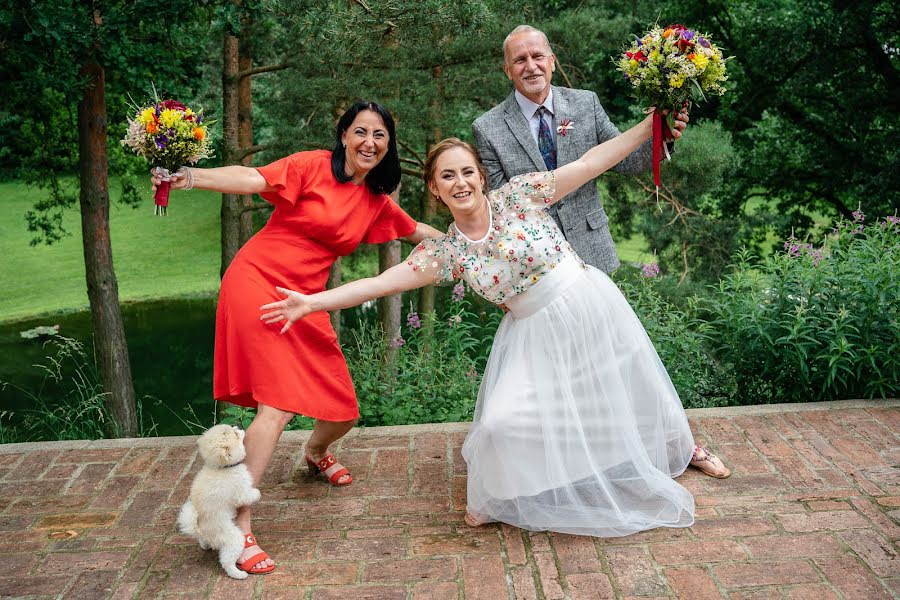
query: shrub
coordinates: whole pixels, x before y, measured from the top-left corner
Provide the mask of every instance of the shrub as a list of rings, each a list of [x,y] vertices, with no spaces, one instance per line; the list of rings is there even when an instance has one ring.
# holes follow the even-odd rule
[[[897,284],[900,273],[900,219],[894,216],[866,227],[862,211],[856,211],[853,222],[841,221],[821,248],[789,239],[785,244],[785,251],[765,260],[760,267],[754,267],[747,253],[739,254],[733,272],[722,279],[709,303],[710,319],[716,334],[711,338],[718,356],[734,371],[742,404],[781,401],[826,400],[866,397],[896,397],[900,391],[900,288]]]
[[[470,301],[463,297],[464,287],[460,284],[454,288],[454,299],[442,317],[432,315],[421,317],[413,311],[408,314],[402,337],[388,341],[376,327],[366,326],[354,334],[354,342],[346,352],[350,370],[360,402],[360,424],[366,426],[466,421],[472,419],[480,378],[493,338],[502,316],[498,309],[483,315],[476,314]],[[386,350],[393,348],[394,363],[385,362]],[[427,327],[423,319],[434,319]]]

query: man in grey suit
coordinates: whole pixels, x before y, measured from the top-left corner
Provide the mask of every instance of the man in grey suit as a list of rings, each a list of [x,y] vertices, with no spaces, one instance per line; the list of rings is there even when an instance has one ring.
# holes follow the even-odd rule
[[[472,125],[475,144],[488,174],[490,189],[497,188],[518,174],[555,169],[579,158],[590,148],[620,134],[619,130],[611,123],[594,92],[554,86],[550,84],[556,61],[546,35],[533,27],[523,25],[514,29],[504,41],[504,70],[515,88],[506,100],[476,119]],[[549,208],[550,213],[576,252],[586,262],[609,274],[620,265],[608,226],[608,218],[601,204],[595,181],[591,181]],[[637,175],[651,167],[652,150],[650,140],[614,167],[617,172]],[[675,116],[674,138],[679,138],[689,119],[685,110]]]

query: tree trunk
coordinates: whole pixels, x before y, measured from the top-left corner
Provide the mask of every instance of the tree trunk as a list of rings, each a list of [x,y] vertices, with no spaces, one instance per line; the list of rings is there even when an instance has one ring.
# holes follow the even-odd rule
[[[253,145],[252,105],[251,76],[246,75],[239,80],[238,99],[238,147],[242,150]],[[239,57],[238,64],[239,72],[249,71],[252,67],[252,44],[251,39],[252,17],[246,13],[242,16],[241,25],[241,33],[239,41]],[[253,211],[243,210],[252,206],[254,202],[253,194],[239,196],[242,210],[240,221],[240,245],[246,243],[254,233],[253,218]],[[243,166],[251,166],[253,161],[252,156],[248,155],[240,161]]]
[[[108,395],[106,401],[113,421],[110,433],[116,436],[134,437],[137,433],[135,398],[126,338],[120,309],[116,276],[114,272],[110,237],[107,141],[107,117],[105,103],[105,73],[103,67],[93,61],[89,61],[81,68],[81,75],[88,83],[77,110],[79,149],[80,203],[87,290],[91,308],[94,331],[94,342],[104,389]]]
[[[442,131],[439,124],[441,120],[443,97],[443,83],[442,79],[443,68],[440,64],[432,68],[432,77],[435,83],[435,92],[430,109],[431,128],[426,139],[426,155],[436,143],[442,139]],[[422,318],[423,327],[428,334],[432,333],[433,325],[432,315],[435,305],[435,286],[429,285],[419,289],[418,311]],[[437,208],[435,199],[426,185],[424,189],[421,209],[422,221],[428,224],[433,224]]]
[[[402,293],[380,298],[377,303],[380,324],[386,340],[392,340],[401,336],[401,329]],[[398,239],[379,245],[379,273],[383,272],[401,262],[401,243]],[[390,366],[396,363],[397,348],[388,345],[385,351],[384,362]]]
[[[238,124],[239,103],[238,76],[239,63],[238,56],[238,39],[226,31],[224,35],[223,52],[223,108],[222,112],[223,146],[223,164],[228,165],[241,164],[237,157],[239,147]],[[234,194],[222,194],[220,215],[221,223],[221,253],[220,276],[224,276],[226,269],[240,248],[241,242],[241,221],[242,209],[240,197]]]
[[[326,284],[326,289],[331,289],[340,286],[342,281],[341,266],[341,257],[337,257],[331,268],[330,274]],[[338,342],[340,342],[341,329],[340,324],[340,320],[341,310],[335,310],[330,313],[330,318],[332,326],[337,336]]]
[[[401,335],[402,293],[380,298],[377,303],[379,319],[385,339],[392,340]],[[394,240],[379,245],[379,274],[401,262],[401,240]],[[398,349],[388,345],[385,350],[384,361],[387,366],[393,366],[396,362]],[[390,195],[393,201],[399,204],[400,186]]]

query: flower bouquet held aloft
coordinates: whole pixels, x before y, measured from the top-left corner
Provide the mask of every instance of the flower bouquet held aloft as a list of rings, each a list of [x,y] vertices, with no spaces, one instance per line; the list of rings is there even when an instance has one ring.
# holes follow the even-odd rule
[[[156,170],[162,182],[158,187],[154,197],[157,215],[166,215],[170,188],[170,176],[186,165],[196,164],[200,159],[212,157],[212,151],[210,139],[207,133],[208,123],[204,123],[202,111],[194,111],[178,101],[170,99],[156,102],[148,106],[138,107],[135,116],[128,120],[128,132],[121,143],[130,148],[137,154],[147,159]]]
[[[660,183],[659,168],[662,150],[668,152],[663,141],[671,135],[673,113],[697,100],[706,100],[707,94],[723,95],[726,91],[722,84],[726,79],[726,60],[719,49],[709,41],[709,36],[690,29],[679,23],[662,28],[655,26],[643,36],[635,39],[617,61],[617,67],[631,85],[637,98],[647,106],[656,106],[653,123],[653,166],[654,182],[658,190]],[[661,113],[665,109],[671,109],[667,119],[663,120]]]

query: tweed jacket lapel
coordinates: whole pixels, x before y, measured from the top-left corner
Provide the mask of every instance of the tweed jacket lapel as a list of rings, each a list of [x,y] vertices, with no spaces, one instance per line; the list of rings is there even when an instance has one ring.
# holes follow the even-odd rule
[[[531,133],[528,123],[519,106],[516,100],[513,91],[504,103],[504,117],[508,127],[519,143],[523,151],[532,161],[536,170],[541,171],[545,171],[546,167],[537,145]]]
[[[559,89],[554,86],[553,89],[554,119],[557,126],[561,125],[565,120],[569,120],[573,128],[579,126],[575,117],[575,107],[571,106],[565,95],[561,93]],[[580,157],[573,141],[577,136],[570,136],[573,131],[571,130],[564,135],[557,130],[556,137],[557,159],[557,165],[561,166],[572,162]]]

